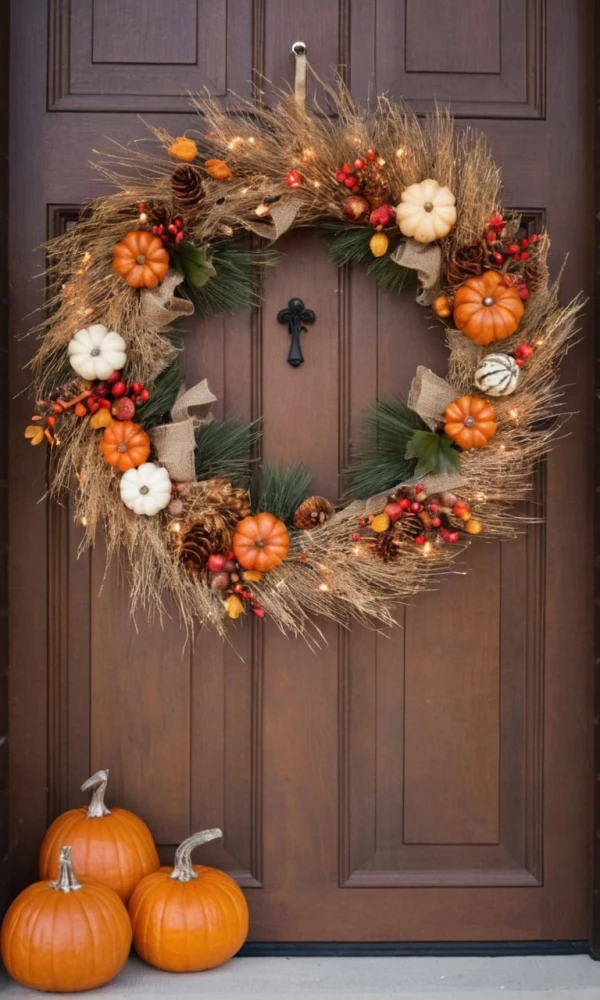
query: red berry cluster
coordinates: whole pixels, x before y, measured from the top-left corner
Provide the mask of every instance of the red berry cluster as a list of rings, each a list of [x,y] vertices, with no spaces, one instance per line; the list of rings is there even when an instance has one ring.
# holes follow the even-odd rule
[[[210,586],[215,591],[234,593],[247,604],[250,609],[257,617],[261,618],[265,617],[265,611],[257,597],[249,590],[242,580],[243,571],[235,559],[235,554],[231,551],[226,554],[216,553],[210,555],[207,562]]]
[[[392,531],[397,522],[401,519],[405,522],[404,529],[406,540],[411,540],[418,546],[424,546],[428,540],[450,544],[457,544],[462,536],[455,521],[464,522],[471,520],[471,511],[468,503],[449,493],[443,493],[426,497],[423,484],[418,484],[412,492],[405,488],[391,496],[382,513],[358,520],[359,528],[369,527],[380,536]],[[354,542],[363,541],[360,531],[355,531],[351,537]]]
[[[172,221],[166,225],[161,223],[153,226],[152,231],[155,235],[159,237],[165,246],[169,246],[180,242],[184,238],[183,223],[181,216],[176,216]]]
[[[517,348],[514,354],[515,363],[520,367],[522,367],[527,359],[534,353],[534,349],[532,346],[525,344],[520,344]]]
[[[373,149],[369,149],[364,156],[360,155],[355,159],[352,167],[345,161],[336,173],[336,178],[338,182],[348,188],[353,194],[357,194],[360,190],[360,179],[355,175],[363,171],[368,161],[373,163],[377,158],[377,154]]]
[[[522,263],[526,263],[532,257],[532,250],[541,238],[540,234],[536,234],[506,243],[503,232],[506,222],[501,214],[497,214],[488,221],[486,228],[486,239],[490,261],[504,271],[504,280],[507,285],[516,285],[519,295],[524,300],[528,300],[530,293],[526,280],[518,280],[518,276],[508,270]]]
[[[94,385],[86,401],[87,410],[92,414],[97,412],[101,408],[109,409],[113,417],[120,420],[131,420],[135,414],[135,410],[150,398],[150,392],[139,382],[134,382],[128,387],[123,380],[120,372],[114,371],[106,380],[98,382]]]

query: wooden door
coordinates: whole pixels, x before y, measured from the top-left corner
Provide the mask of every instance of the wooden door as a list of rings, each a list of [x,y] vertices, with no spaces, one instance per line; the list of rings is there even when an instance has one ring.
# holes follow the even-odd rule
[[[572,432],[538,471],[530,512],[545,518],[515,542],[474,546],[463,572],[397,613],[402,626],[387,634],[322,624],[325,643],[317,654],[263,622],[244,623],[230,646],[203,632],[191,650],[174,620],[153,628],[128,618],[127,595],[114,567],[104,580],[103,550],[77,560],[80,531],[67,508],[39,503],[46,475],[41,454],[28,452],[21,435],[29,414],[24,367],[34,344],[12,340],[12,672],[11,705],[12,856],[16,884],[33,874],[37,849],[48,819],[81,799],[78,786],[96,768],[111,767],[111,798],[146,817],[165,857],[194,828],[222,825],[225,843],[204,856],[231,871],[248,893],[254,941],[382,941],[580,939],[587,937],[591,810],[591,340],[588,327],[564,366]],[[224,100],[228,88],[248,97],[253,67],[277,83],[292,79],[291,42],[302,38],[317,72],[327,80],[340,65],[357,99],[382,90],[425,111],[436,99],[487,133],[504,171],[507,205],[524,211],[553,234],[555,270],[569,249],[564,296],[591,285],[591,0],[295,0],[127,0],[15,0],[12,16],[11,310],[15,335],[42,296],[40,243],[72,222],[84,202],[103,189],[88,165],[93,149],[145,135],[139,115],[178,134],[193,124],[185,92],[205,87]],[[261,311],[192,323],[185,356],[189,382],[207,376],[222,415],[264,416],[264,456],[307,460],[317,491],[333,497],[362,408],[376,397],[406,391],[418,363],[445,371],[443,339],[409,297],[399,302],[358,272],[334,270],[315,234],[303,231],[284,237],[280,267],[269,278]],[[298,371],[285,364],[288,343],[276,313],[298,295],[318,316],[304,343],[306,362]]]

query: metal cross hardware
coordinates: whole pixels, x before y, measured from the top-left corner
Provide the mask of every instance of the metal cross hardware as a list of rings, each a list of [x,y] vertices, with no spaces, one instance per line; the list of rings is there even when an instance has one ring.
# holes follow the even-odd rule
[[[287,308],[280,311],[277,318],[279,323],[287,325],[292,340],[287,359],[288,363],[294,367],[300,366],[304,361],[300,343],[300,332],[308,332],[303,324],[311,324],[315,322],[316,317],[313,311],[305,308],[302,300],[298,298],[293,298],[289,300]]]

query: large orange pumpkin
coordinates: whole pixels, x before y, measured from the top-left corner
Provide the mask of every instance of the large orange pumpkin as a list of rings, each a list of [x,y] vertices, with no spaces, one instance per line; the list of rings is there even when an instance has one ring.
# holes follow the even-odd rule
[[[286,557],[289,547],[289,537],[285,524],[274,515],[265,511],[256,515],[244,518],[237,526],[233,541],[233,549],[237,560],[244,569],[262,572],[267,572],[275,568]]]
[[[445,433],[463,449],[477,448],[485,446],[494,435],[497,429],[496,414],[493,406],[481,397],[465,395],[452,402],[445,412]]]
[[[158,869],[160,863],[150,830],[140,818],[128,810],[120,808],[107,809],[104,798],[108,775],[108,770],[101,770],[88,779],[82,786],[82,790],[94,789],[89,806],[70,810],[58,817],[51,825],[44,836],[40,851],[39,866],[41,878],[51,878],[56,873],[60,849],[65,842],[72,845],[75,869],[83,877],[90,877],[115,890],[125,903],[141,879]]]
[[[467,279],[455,292],[453,308],[455,326],[477,344],[484,345],[507,338],[517,330],[524,312],[524,306],[516,287],[505,285],[501,273],[493,270],[486,270],[481,275]]]
[[[182,843],[176,852],[174,868],[166,867],[144,879],[136,888],[129,902],[129,912],[132,922],[134,948],[143,960],[160,969],[173,972],[195,972],[219,966],[236,954],[246,939],[248,928],[248,908],[242,891],[228,875],[216,869],[191,865],[191,852],[195,847],[221,836],[221,830],[215,829],[195,834]]]
[[[138,425],[130,421],[115,421],[105,428],[100,446],[101,451],[106,462],[120,471],[125,472],[146,462],[150,453],[150,439],[147,433]]]
[[[14,900],[3,921],[0,939],[2,959],[9,974],[23,986],[33,989],[52,992],[79,992],[99,987],[107,983],[120,972],[128,958],[132,937],[131,925],[126,908],[113,890],[92,880],[75,878],[71,861],[71,847],[62,845],[54,873],[56,882],[41,881],[29,886]]]
[[[149,231],[141,230],[132,230],[126,234],[122,242],[116,244],[113,254],[113,267],[123,277],[127,284],[133,287],[153,288],[165,278],[169,265],[169,256],[160,239]]]

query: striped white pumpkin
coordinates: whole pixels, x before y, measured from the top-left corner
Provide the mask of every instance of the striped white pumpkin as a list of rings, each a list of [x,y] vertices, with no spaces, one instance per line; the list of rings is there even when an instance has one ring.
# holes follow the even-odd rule
[[[491,353],[481,360],[476,370],[475,377],[475,385],[481,391],[493,397],[510,396],[516,389],[519,377],[520,370],[513,357],[505,354]]]

